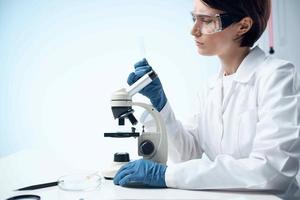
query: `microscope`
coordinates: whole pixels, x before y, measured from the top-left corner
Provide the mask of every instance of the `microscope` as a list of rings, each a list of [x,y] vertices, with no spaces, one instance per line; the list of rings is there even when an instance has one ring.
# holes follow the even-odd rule
[[[138,142],[137,146],[138,151],[138,155],[143,157],[143,159],[147,159],[152,160],[156,162],[166,164],[167,160],[168,152],[168,145],[167,141],[166,128],[161,116],[159,112],[151,105],[145,103],[137,102],[132,102],[132,97],[141,90],[153,81],[158,75],[152,70],[139,79],[132,85],[127,88],[128,89],[123,88],[114,92],[111,98],[111,107],[114,118],[118,120],[118,125],[121,126],[125,125],[125,120],[128,119],[133,126],[139,123],[133,114],[134,112],[133,106],[141,107],[147,112],[151,115],[155,123],[156,131],[152,132],[148,132],[143,129],[141,133],[136,132],[136,128],[132,126],[131,132],[118,132],[104,133],[104,137],[115,137],[119,138],[134,137],[138,137]],[[130,161],[128,153],[116,153],[114,156],[114,162],[110,169],[102,171],[104,177],[108,179],[112,179],[120,167]]]

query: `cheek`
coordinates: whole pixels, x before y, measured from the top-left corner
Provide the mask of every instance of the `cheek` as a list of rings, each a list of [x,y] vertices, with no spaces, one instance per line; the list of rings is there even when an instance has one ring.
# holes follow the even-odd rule
[[[217,35],[206,35],[208,36],[203,36],[203,40],[204,44],[202,47],[198,47],[198,53],[202,55],[210,56],[217,55],[219,54],[220,48],[221,50],[224,43],[224,42],[222,37],[217,37]]]
[[[220,32],[212,35],[208,35],[203,37],[204,47],[202,48],[198,48],[198,53],[202,55],[219,55],[223,53],[228,47],[232,45],[233,41],[233,40],[229,35],[222,33],[224,32]]]

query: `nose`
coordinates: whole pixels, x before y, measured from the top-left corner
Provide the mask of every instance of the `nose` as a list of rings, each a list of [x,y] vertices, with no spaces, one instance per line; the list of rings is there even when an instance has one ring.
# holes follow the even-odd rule
[[[200,30],[201,27],[200,26],[197,22],[195,23],[194,24],[191,30],[190,34],[196,37],[200,37],[202,34]]]

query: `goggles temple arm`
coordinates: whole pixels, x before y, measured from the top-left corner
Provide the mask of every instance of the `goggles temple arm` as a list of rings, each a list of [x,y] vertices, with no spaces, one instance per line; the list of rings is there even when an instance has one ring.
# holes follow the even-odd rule
[[[221,25],[220,29],[223,30],[231,25],[236,22],[237,22],[243,18],[242,16],[233,15],[225,13],[223,14],[218,14],[218,15],[220,19]]]

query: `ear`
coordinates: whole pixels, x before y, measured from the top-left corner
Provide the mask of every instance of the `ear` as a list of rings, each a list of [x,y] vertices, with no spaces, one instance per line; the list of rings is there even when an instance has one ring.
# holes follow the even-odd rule
[[[250,30],[253,24],[253,20],[249,17],[246,17],[244,18],[238,22],[237,31],[237,37],[240,37],[246,33]]]

